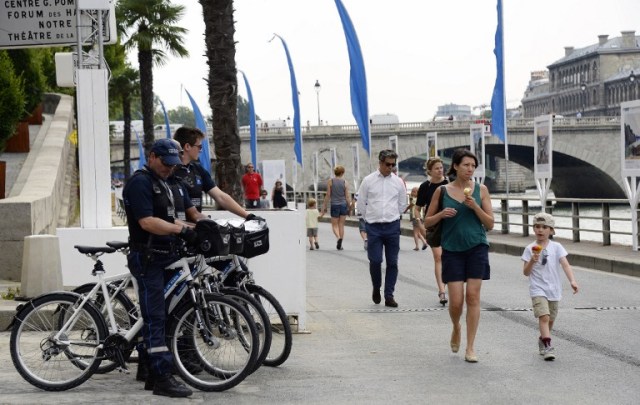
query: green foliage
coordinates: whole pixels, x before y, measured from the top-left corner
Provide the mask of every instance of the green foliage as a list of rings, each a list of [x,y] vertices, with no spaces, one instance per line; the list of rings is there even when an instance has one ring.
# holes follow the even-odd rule
[[[23,90],[26,102],[25,109],[27,114],[31,112],[42,100],[43,94],[46,89],[46,78],[42,71],[42,54],[37,49],[31,48],[19,49],[7,51],[12,60],[15,71],[21,76],[23,84]]]
[[[6,51],[0,51],[0,150],[4,150],[4,146],[7,139],[13,135],[17,124],[24,114],[25,98],[22,89],[22,79],[15,74],[12,62]]]
[[[0,296],[5,300],[14,300],[16,296],[20,296],[20,288],[18,287],[14,288],[10,287],[9,286],[6,292],[4,292],[0,293]]]
[[[237,110],[238,110],[237,114],[238,118],[238,127],[245,126],[249,126],[249,105],[248,101],[241,96],[238,96]],[[256,113],[256,120],[260,120],[260,118]]]
[[[195,127],[195,117],[193,112],[190,108],[183,106],[179,106],[178,108],[166,111],[168,116],[171,124],[180,124],[191,127]],[[164,115],[161,109],[155,113],[154,122],[158,125],[165,125]]]

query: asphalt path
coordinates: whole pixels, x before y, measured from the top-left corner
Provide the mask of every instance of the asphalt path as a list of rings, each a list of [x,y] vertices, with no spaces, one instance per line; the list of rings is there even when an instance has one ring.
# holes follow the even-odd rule
[[[320,225],[320,250],[307,252],[307,333],[295,334],[291,358],[279,368],[262,367],[237,387],[222,393],[195,392],[189,399],[176,400],[149,395],[132,375],[114,373],[96,376],[73,390],[57,393],[43,392],[25,382],[14,369],[9,354],[9,332],[0,332],[0,403],[111,404],[115,402],[140,403],[201,403],[206,402],[244,404],[409,404],[639,404],[640,393],[640,279],[574,267],[581,292],[573,296],[566,280],[552,341],[558,356],[554,362],[545,362],[537,351],[538,326],[531,311],[527,280],[522,274],[522,263],[518,257],[491,253],[491,280],[483,283],[481,321],[476,341],[477,365],[464,362],[464,337],[459,354],[452,354],[449,348],[451,325],[447,311],[438,302],[430,250],[413,252],[413,238],[401,237],[400,272],[395,295],[400,307],[393,309],[372,303],[367,258],[356,228],[347,228],[343,251],[337,251],[329,223]]]

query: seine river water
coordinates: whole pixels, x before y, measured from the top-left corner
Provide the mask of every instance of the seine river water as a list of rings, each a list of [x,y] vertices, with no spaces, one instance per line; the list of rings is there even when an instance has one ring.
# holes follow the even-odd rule
[[[630,205],[610,205],[609,218],[620,218],[620,220],[610,220],[610,228],[611,232],[623,232],[628,234],[611,234],[611,243],[632,246],[631,212]],[[603,227],[602,220],[598,219],[584,218],[589,217],[602,218],[602,209],[600,205],[580,205],[580,229],[590,229],[596,232],[580,231],[581,241],[588,241],[603,242],[601,231]],[[561,238],[572,239],[573,235],[572,229],[571,206],[566,205],[562,206],[554,206],[553,213],[556,223],[556,235]],[[509,215],[509,223],[522,223],[522,218],[520,213],[521,205],[521,200],[510,200],[510,212],[516,212]],[[529,213],[540,212],[540,201],[529,200]],[[510,225],[510,233],[522,233],[522,226],[515,225]],[[492,199],[494,209],[500,210],[500,199]],[[529,190],[523,196],[537,196],[537,190]],[[496,221],[500,220],[499,213],[496,213]],[[522,197],[522,194],[514,194],[513,197]],[[533,221],[530,216],[529,222]],[[496,229],[501,225],[497,224]],[[553,199],[553,194],[549,197]],[[532,228],[529,233],[532,234]]]

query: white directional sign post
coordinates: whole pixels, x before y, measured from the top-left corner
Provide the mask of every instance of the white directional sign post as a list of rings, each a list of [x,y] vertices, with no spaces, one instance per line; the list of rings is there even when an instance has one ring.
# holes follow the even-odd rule
[[[80,216],[82,228],[110,228],[112,224],[111,216],[109,139],[108,130],[108,69],[103,58],[103,44],[116,42],[115,11],[114,0],[2,0],[0,14],[0,49],[61,46],[62,45],[75,46],[75,84],[77,88],[77,106],[78,148],[80,175]],[[87,53],[84,48],[92,48]]]

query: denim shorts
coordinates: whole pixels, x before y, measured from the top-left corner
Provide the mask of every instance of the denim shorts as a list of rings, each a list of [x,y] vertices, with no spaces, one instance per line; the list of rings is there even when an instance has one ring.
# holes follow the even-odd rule
[[[442,278],[444,283],[460,281],[467,281],[467,279],[475,279],[490,280],[490,272],[489,257],[488,253],[489,249],[488,245],[480,244],[466,251],[459,252],[448,251],[443,249],[442,256]]]
[[[341,216],[346,216],[347,214],[347,205],[345,204],[341,204],[337,205],[331,205],[330,214],[332,218],[337,218]]]

